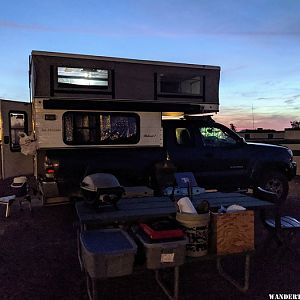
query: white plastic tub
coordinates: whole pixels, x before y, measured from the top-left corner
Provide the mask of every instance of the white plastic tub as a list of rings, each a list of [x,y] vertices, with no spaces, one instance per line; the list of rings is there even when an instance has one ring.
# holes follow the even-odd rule
[[[173,267],[178,266],[184,264],[186,252],[186,247],[187,241],[185,238],[176,240],[153,241],[141,232],[137,232],[136,236],[143,246],[146,256],[146,264],[148,269],[157,269],[169,267]]]

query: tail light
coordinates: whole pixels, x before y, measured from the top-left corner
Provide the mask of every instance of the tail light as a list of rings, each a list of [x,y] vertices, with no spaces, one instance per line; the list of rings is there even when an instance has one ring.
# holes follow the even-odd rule
[[[56,178],[59,167],[59,162],[55,160],[50,160],[46,155],[45,157],[44,166],[45,176],[46,178],[50,178],[52,179]]]

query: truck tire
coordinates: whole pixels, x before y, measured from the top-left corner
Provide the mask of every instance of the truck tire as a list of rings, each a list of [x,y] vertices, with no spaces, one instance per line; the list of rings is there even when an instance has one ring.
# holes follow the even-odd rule
[[[268,191],[270,191],[276,193],[278,199],[280,204],[284,203],[286,200],[288,194],[289,188],[288,180],[286,176],[281,172],[277,171],[271,171],[269,172],[264,174],[261,179],[258,185],[258,187],[260,187]],[[255,193],[255,188],[254,190],[254,195]]]

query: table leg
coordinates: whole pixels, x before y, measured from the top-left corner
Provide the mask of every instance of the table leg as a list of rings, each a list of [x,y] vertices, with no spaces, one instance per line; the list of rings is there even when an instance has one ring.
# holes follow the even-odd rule
[[[244,273],[244,283],[243,285],[236,281],[234,278],[224,271],[224,270],[221,263],[221,257],[218,257],[217,260],[217,267],[219,274],[233,285],[239,290],[242,292],[246,292],[247,291],[249,287],[250,267],[250,254],[246,254],[245,258]]]
[[[155,278],[157,282],[163,291],[170,300],[178,300],[179,292],[179,266],[175,266],[177,267],[174,267],[174,274],[173,297],[170,292],[166,287],[162,281],[159,275],[159,269],[155,270]]]
[[[77,254],[80,267],[80,268],[82,272],[84,268],[83,263],[81,249],[80,237],[80,233],[81,231],[79,226],[77,229]]]
[[[86,271],[86,281],[87,291],[89,299],[90,300],[97,300],[98,298],[97,280],[98,279],[93,278],[92,279]]]

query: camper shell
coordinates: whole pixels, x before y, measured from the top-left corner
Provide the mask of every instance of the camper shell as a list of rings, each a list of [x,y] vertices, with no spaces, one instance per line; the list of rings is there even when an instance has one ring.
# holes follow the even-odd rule
[[[37,147],[37,154],[35,162],[35,175],[39,182],[45,202],[58,201],[65,201],[76,188],[85,175],[98,171],[112,173],[120,179],[121,185],[148,184],[150,170],[156,162],[164,160],[168,152],[164,147],[162,121],[162,115],[199,114],[217,112],[219,108],[219,89],[220,67],[212,66],[128,59],[86,55],[33,51],[30,57],[30,84],[32,99],[32,115]]]

